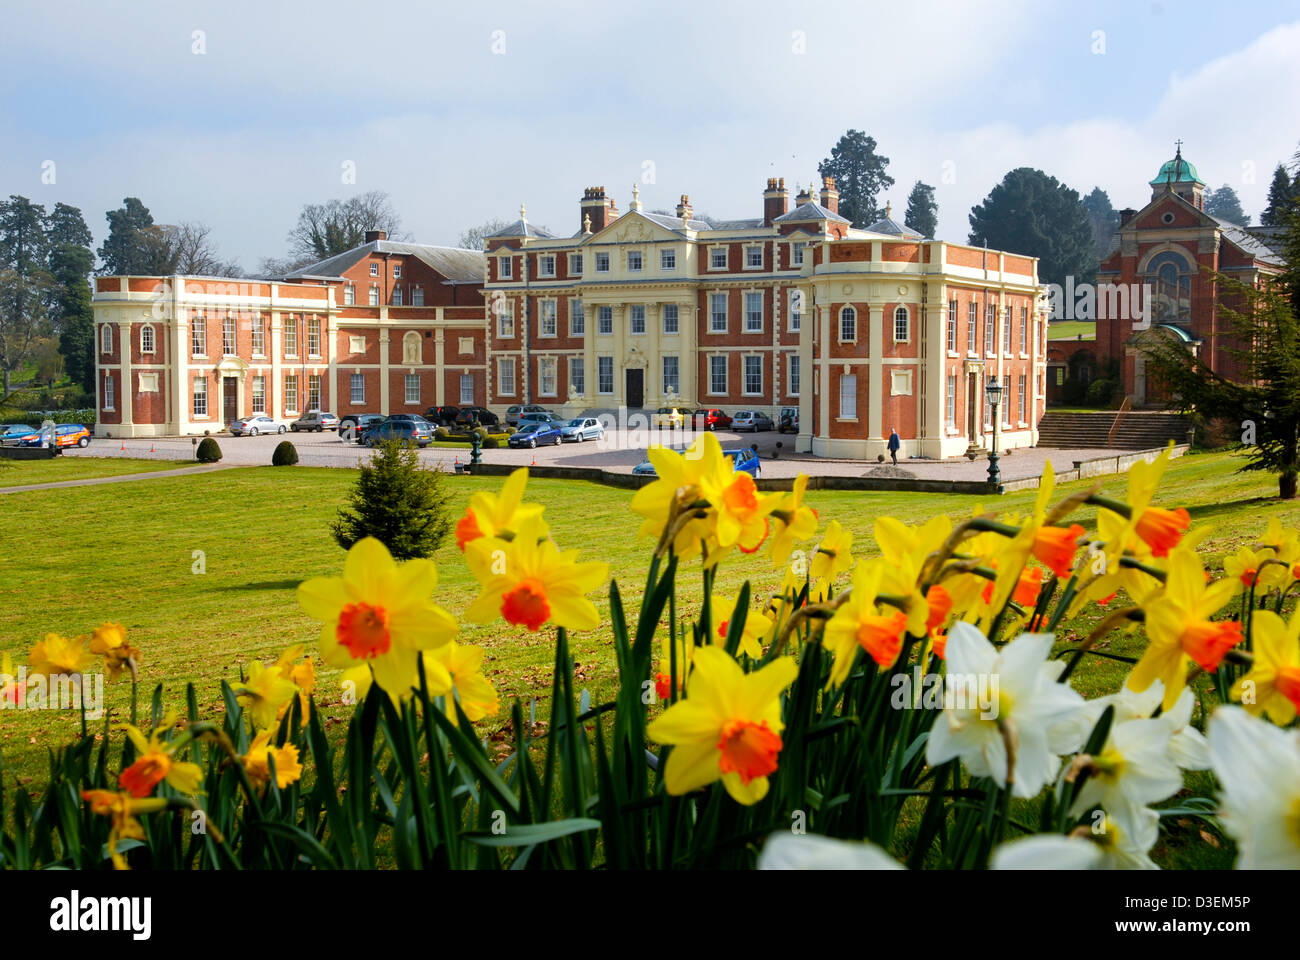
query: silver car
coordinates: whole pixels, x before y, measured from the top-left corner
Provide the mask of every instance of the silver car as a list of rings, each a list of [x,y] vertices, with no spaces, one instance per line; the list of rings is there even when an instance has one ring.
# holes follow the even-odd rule
[[[603,438],[604,427],[599,420],[589,417],[582,417],[569,420],[560,428],[562,442],[582,442],[588,440],[599,440]]]
[[[284,434],[288,429],[284,424],[280,423],[265,415],[254,415],[236,420],[229,425],[230,432],[236,436],[257,436],[261,434]]]
[[[769,416],[762,412],[749,410],[743,410],[735,413],[732,418],[731,429],[736,432],[747,430],[757,432],[761,430],[769,431],[774,428],[773,422]]]

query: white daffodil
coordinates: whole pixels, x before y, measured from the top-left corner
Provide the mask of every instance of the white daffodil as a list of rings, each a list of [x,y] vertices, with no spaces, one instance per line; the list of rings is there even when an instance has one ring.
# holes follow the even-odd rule
[[[1075,734],[1082,731],[1081,745],[1095,726],[1107,706],[1115,707],[1112,726],[1129,720],[1150,718],[1160,705],[1164,695],[1163,683],[1157,679],[1143,692],[1137,693],[1125,687],[1117,693],[1087,701],[1085,706],[1072,720]],[[1176,765],[1185,770],[1204,770],[1210,767],[1208,744],[1203,734],[1189,725],[1196,698],[1190,688],[1185,689],[1174,706],[1158,718],[1172,729],[1169,744],[1170,757]]]
[[[1117,828],[1122,836],[1142,837],[1149,831],[1152,812],[1147,807],[1176,793],[1183,785],[1182,774],[1170,755],[1169,742],[1174,732],[1171,723],[1162,717],[1157,719],[1133,719],[1113,724],[1103,749],[1092,757],[1092,770],[1070,812],[1077,816],[1099,805],[1106,812],[1113,828]]]
[[[1127,829],[1108,816],[1102,824],[1104,829],[1094,832],[1094,837],[1103,853],[1103,858],[1099,866],[1103,869],[1160,869],[1149,856],[1149,852],[1158,840],[1160,815],[1154,810],[1146,809],[1137,813],[1133,819],[1132,829]]]
[[[1056,834],[1037,834],[1001,844],[991,854],[989,868],[997,870],[1044,870],[1069,869],[1080,870],[1097,868],[1101,863],[1104,853],[1100,846],[1086,839]]]
[[[1223,788],[1221,796],[1221,821],[1238,846],[1237,869],[1300,869],[1300,731],[1281,729],[1264,720],[1252,717],[1240,707],[1225,706],[1218,708],[1209,720],[1208,737],[1213,770]]]
[[[1057,680],[1060,667],[1047,663],[1054,637],[1049,634],[1023,634],[998,651],[972,624],[956,623],[949,634],[945,655],[947,665],[945,711],[935,720],[927,743],[926,758],[931,767],[958,756],[972,777],[990,777],[1003,788],[1008,782],[1007,739],[1014,744],[1015,760],[1011,774],[1013,796],[1034,797],[1058,773],[1061,754],[1077,750],[1082,743],[1071,720],[1084,705],[1083,697]],[[973,689],[995,691],[996,700],[988,710],[970,695]]]
[[[906,869],[881,848],[869,842],[845,841],[818,835],[783,833],[774,833],[764,844],[757,865],[759,870],[859,870]]]

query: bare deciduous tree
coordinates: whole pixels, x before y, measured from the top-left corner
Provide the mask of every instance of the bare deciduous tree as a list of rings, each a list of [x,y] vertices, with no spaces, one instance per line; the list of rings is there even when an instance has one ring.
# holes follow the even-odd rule
[[[334,199],[322,204],[306,204],[302,210],[296,225],[289,233],[290,261],[316,262],[349,250],[363,243],[366,231],[385,231],[389,239],[400,240],[405,238],[400,232],[400,218],[392,206],[388,194],[380,191],[372,191],[344,200]]]

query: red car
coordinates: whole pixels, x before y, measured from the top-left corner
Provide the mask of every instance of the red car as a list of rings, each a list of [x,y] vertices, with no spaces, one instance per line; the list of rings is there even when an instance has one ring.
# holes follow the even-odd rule
[[[722,410],[714,408],[702,408],[695,411],[693,420],[695,428],[712,431],[719,429],[728,429],[731,425],[733,419]]]

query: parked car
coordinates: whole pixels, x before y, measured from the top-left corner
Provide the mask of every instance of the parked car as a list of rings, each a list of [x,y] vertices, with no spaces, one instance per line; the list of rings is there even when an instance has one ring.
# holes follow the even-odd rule
[[[660,407],[652,417],[652,426],[657,428],[678,429],[683,427],[689,411],[684,411],[677,408]]]
[[[547,444],[558,445],[562,442],[562,435],[560,425],[546,422],[523,423],[519,430],[508,438],[507,445],[512,448],[521,447],[534,448],[538,446]]]
[[[568,421],[552,413],[543,411],[544,412],[533,412],[521,414],[518,423],[520,428],[530,423],[540,423],[561,426],[567,423]]]
[[[578,417],[570,420],[560,428],[561,435],[563,441],[582,442],[586,440],[601,440],[604,435],[604,426],[598,419],[590,417]]]
[[[544,407],[534,404],[528,404],[526,405],[513,405],[508,408],[506,414],[505,419],[506,425],[518,427],[521,416],[525,414],[550,413]]]
[[[396,419],[390,418],[372,426],[367,429],[361,442],[366,446],[372,447],[383,441],[396,440],[414,444],[420,447],[428,446],[433,441],[433,428],[421,417],[419,422],[403,419]]]
[[[732,418],[726,414],[723,410],[714,408],[702,408],[696,410],[694,414],[694,427],[698,430],[706,430],[729,429],[732,424]]]
[[[230,432],[236,436],[257,436],[261,434],[284,434],[287,430],[286,425],[275,420],[268,416],[260,414],[236,420],[229,425]]]
[[[761,465],[759,455],[751,448],[739,448],[741,449],[722,450],[724,457],[732,458],[733,468],[736,472],[747,472],[757,480],[761,474]]]
[[[797,407],[787,407],[781,409],[779,416],[777,428],[778,432],[783,433],[798,433],[799,425],[799,411]]]
[[[774,426],[773,422],[769,416],[759,411],[746,410],[737,412],[732,418],[730,426],[732,430],[739,432],[749,430],[754,432],[772,430]]]
[[[410,414],[402,413],[400,414],[390,414],[386,419],[390,421],[399,422],[409,422],[423,425],[427,427],[432,431],[434,425],[423,416],[418,414]]]
[[[499,426],[500,421],[497,415],[484,407],[476,406],[461,407],[454,422],[458,425],[469,427],[475,423],[482,426],[489,427]]]
[[[332,413],[313,410],[291,423],[289,428],[294,432],[302,431],[311,432],[322,432],[326,429],[334,430],[339,427],[339,418]]]
[[[338,427],[338,432],[342,440],[354,440],[360,443],[367,428],[384,421],[384,416],[377,414],[348,414],[341,418]]]
[[[429,407],[424,414],[425,418],[431,422],[445,426],[451,426],[455,424],[461,409],[455,406],[445,405],[446,406]]]
[[[55,427],[54,446],[61,447],[77,446],[83,448],[89,445],[91,438],[91,432],[82,424],[60,424]],[[42,444],[41,430],[37,429],[16,444],[25,447],[37,447]]]
[[[39,429],[23,424],[0,425],[0,445],[21,445],[23,441],[30,437],[39,435]]]

